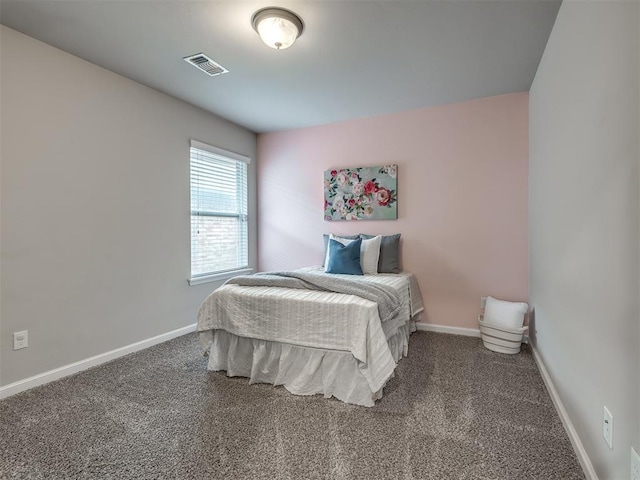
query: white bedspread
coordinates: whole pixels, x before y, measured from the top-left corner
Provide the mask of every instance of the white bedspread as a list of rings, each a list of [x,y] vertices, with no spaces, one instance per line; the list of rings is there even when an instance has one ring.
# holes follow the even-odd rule
[[[381,324],[376,303],[356,296],[336,293],[272,287],[225,285],[216,290],[205,301],[198,312],[198,328],[207,346],[213,340],[213,330],[221,329],[237,336],[328,350],[349,352],[360,362],[359,367],[373,392],[380,390],[392,375],[396,364],[386,341],[396,334],[399,328],[408,323],[412,317],[423,310],[422,302],[414,275],[408,273],[361,276],[359,280],[389,286],[399,293],[403,306],[396,316]],[[317,270],[316,266],[307,270]]]

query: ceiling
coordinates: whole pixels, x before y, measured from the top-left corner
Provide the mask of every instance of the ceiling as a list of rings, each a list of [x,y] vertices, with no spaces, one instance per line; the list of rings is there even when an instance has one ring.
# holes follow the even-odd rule
[[[0,20],[2,24],[141,83],[198,106],[259,133],[303,127],[529,90],[561,2],[557,0],[385,0],[315,0],[311,1],[187,0],[0,0]],[[305,21],[304,33],[291,48],[279,52],[264,45],[251,27],[251,15],[258,9],[275,4],[295,12]],[[184,56],[203,52],[230,71],[212,78],[183,61]]]

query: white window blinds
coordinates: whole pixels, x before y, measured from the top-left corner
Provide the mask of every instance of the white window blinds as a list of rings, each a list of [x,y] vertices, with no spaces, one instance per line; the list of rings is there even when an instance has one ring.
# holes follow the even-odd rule
[[[247,179],[247,166],[248,158],[193,141],[190,152],[191,232],[191,279],[240,269],[248,267]]]

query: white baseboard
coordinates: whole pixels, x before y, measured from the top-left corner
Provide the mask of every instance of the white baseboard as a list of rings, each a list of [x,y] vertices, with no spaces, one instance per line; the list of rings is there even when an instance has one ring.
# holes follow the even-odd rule
[[[476,337],[480,338],[481,336],[479,329],[456,327],[447,326],[441,325],[430,324],[422,322],[416,322],[416,326],[417,330],[422,331],[430,331],[434,332],[451,334],[456,335]],[[527,335],[523,335],[522,343],[529,344],[529,339]]]
[[[148,348],[152,346],[195,331],[196,324],[193,324],[144,340],[101,354],[64,366],[0,387],[0,399],[6,398],[21,392],[79,372],[134,352]]]
[[[422,322],[417,322],[416,325],[417,330],[422,331],[428,331],[458,335],[476,337],[480,337],[480,333],[479,329],[467,328],[455,327],[440,325],[431,324]]]
[[[585,449],[568,415],[548,372],[535,346],[531,343],[530,345],[533,355],[546,387],[567,434],[570,440],[587,479],[590,480],[598,480],[598,477]]]

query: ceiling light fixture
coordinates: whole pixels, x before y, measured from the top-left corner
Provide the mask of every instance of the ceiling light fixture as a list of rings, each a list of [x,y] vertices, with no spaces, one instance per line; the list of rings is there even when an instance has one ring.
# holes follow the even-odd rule
[[[291,11],[281,8],[273,7],[269,7],[256,11],[252,18],[252,25],[254,29],[259,35],[264,43],[270,47],[278,50],[289,48],[302,33],[304,26],[301,18]]]

